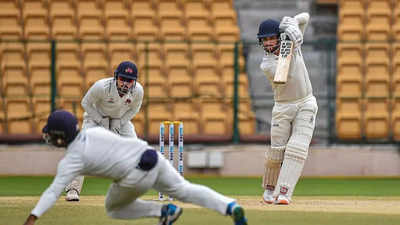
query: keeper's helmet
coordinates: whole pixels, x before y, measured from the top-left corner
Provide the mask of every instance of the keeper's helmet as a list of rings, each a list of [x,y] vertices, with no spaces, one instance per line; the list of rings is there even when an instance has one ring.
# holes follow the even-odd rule
[[[67,147],[75,138],[79,132],[79,127],[77,118],[71,113],[67,111],[61,110],[57,110],[50,114],[48,118],[47,123],[42,130],[43,135],[43,139],[48,143],[54,145],[58,147]]]
[[[116,81],[116,83],[117,89],[120,94],[126,94],[132,90],[136,85],[136,81],[138,76],[138,71],[137,66],[133,63],[129,61],[122,61],[118,66],[114,72],[114,77]],[[118,80],[125,83],[121,86],[118,85],[118,84]]]
[[[264,21],[259,25],[259,30],[257,36],[258,41],[260,46],[264,46],[263,45],[262,39],[268,37],[277,36],[279,41],[279,36],[281,32],[280,31],[279,27],[280,23],[277,21],[272,19],[268,19]],[[271,52],[275,51],[278,47],[279,49],[279,43],[275,46]]]

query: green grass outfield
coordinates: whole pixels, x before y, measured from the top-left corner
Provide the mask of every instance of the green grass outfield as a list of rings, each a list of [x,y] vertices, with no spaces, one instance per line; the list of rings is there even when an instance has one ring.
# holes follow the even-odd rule
[[[261,184],[261,178],[225,177],[187,177],[192,182],[206,185],[226,195],[234,197],[245,207],[250,225],[329,225],[391,225],[400,224],[400,178],[304,178],[300,180],[295,191],[294,202],[288,206],[266,205],[260,202],[262,191]],[[157,219],[125,220],[114,220],[107,217],[104,208],[104,196],[111,181],[106,179],[89,177],[85,179],[81,201],[77,203],[65,202],[62,197],[53,208],[40,218],[37,225],[51,225],[55,224],[66,225],[82,224],[87,225],[118,225],[141,224],[146,225],[157,224]],[[18,177],[0,176],[0,225],[22,225],[26,217],[37,202],[40,195],[52,181],[53,177]],[[184,213],[176,225],[217,225],[232,224],[230,218],[221,216],[215,212],[188,204],[176,203],[184,208]],[[143,198],[150,199],[156,199],[156,192],[151,191]]]

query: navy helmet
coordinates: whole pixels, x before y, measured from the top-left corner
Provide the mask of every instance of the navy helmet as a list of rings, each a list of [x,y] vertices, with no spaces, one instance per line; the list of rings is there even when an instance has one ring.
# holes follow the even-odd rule
[[[120,76],[124,81],[133,82],[134,82],[133,86],[130,88],[129,88],[125,86],[121,88],[117,86],[118,92],[122,94],[127,94],[131,89],[135,87],[137,78],[138,78],[138,71],[137,66],[133,63],[129,61],[124,61],[120,63],[114,72],[114,76],[115,80],[118,80]]]
[[[258,31],[257,38],[259,39],[267,37],[275,36],[280,34],[279,25],[281,24],[277,21],[272,19],[268,19],[264,21],[259,25],[259,33]]]
[[[63,110],[58,110],[51,113],[48,118],[47,123],[43,129],[42,128],[43,137],[47,143],[52,144],[58,147],[65,147],[69,145],[75,138],[79,132],[79,127],[77,118],[71,113],[67,111]]]
[[[274,52],[278,49],[280,45],[279,40],[280,31],[279,26],[281,24],[277,21],[272,19],[268,19],[264,21],[259,25],[259,31],[257,35],[259,45],[262,46],[263,46],[262,38],[277,36],[278,38],[278,43],[274,46],[272,48],[268,48],[264,47],[264,49],[265,51],[270,53]]]

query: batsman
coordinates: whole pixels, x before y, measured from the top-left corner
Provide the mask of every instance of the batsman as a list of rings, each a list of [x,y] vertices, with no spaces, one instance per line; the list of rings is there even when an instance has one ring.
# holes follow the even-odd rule
[[[263,194],[263,199],[265,203],[272,204],[280,204],[287,205],[291,203],[294,190],[302,171],[308,155],[308,151],[315,126],[315,121],[318,109],[317,103],[312,91],[312,87],[307,69],[305,65],[301,50],[301,46],[303,42],[303,36],[309,21],[310,17],[308,13],[302,13],[292,17],[283,17],[281,22],[271,19],[267,19],[260,24],[257,36],[259,43],[263,48],[265,53],[262,60],[260,67],[270,82],[274,93],[274,99],[275,103],[272,110],[271,129],[271,146],[267,150],[265,156],[265,168],[262,185],[265,190]],[[282,58],[281,51],[281,42],[286,41],[280,38],[285,36],[289,38],[292,43],[290,51],[285,50],[285,54],[290,53],[289,60],[285,59],[284,63],[277,63]],[[287,74],[277,74],[276,71],[282,71],[282,68],[276,68],[279,66],[288,66]],[[281,82],[274,82],[275,76],[279,76]]]

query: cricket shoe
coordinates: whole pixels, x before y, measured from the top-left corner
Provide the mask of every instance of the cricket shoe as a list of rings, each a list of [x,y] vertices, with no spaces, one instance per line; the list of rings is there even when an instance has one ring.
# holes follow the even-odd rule
[[[159,225],[172,225],[179,217],[182,213],[183,212],[182,208],[179,207],[173,204],[169,203],[170,204],[163,205],[161,209],[161,215]]]
[[[291,201],[290,200],[288,196],[283,194],[282,194],[278,195],[278,196],[275,201],[274,204],[279,205],[289,205]]]
[[[273,196],[274,191],[272,190],[270,190],[266,189],[263,194],[263,201],[268,204],[273,204],[275,200],[275,198]]]
[[[234,225],[248,225],[246,216],[245,218],[245,213],[243,208],[235,202],[232,202],[228,204],[227,214],[232,216],[234,223]]]
[[[79,201],[80,199],[78,191],[74,189],[70,189],[66,194],[65,200],[68,201]]]

